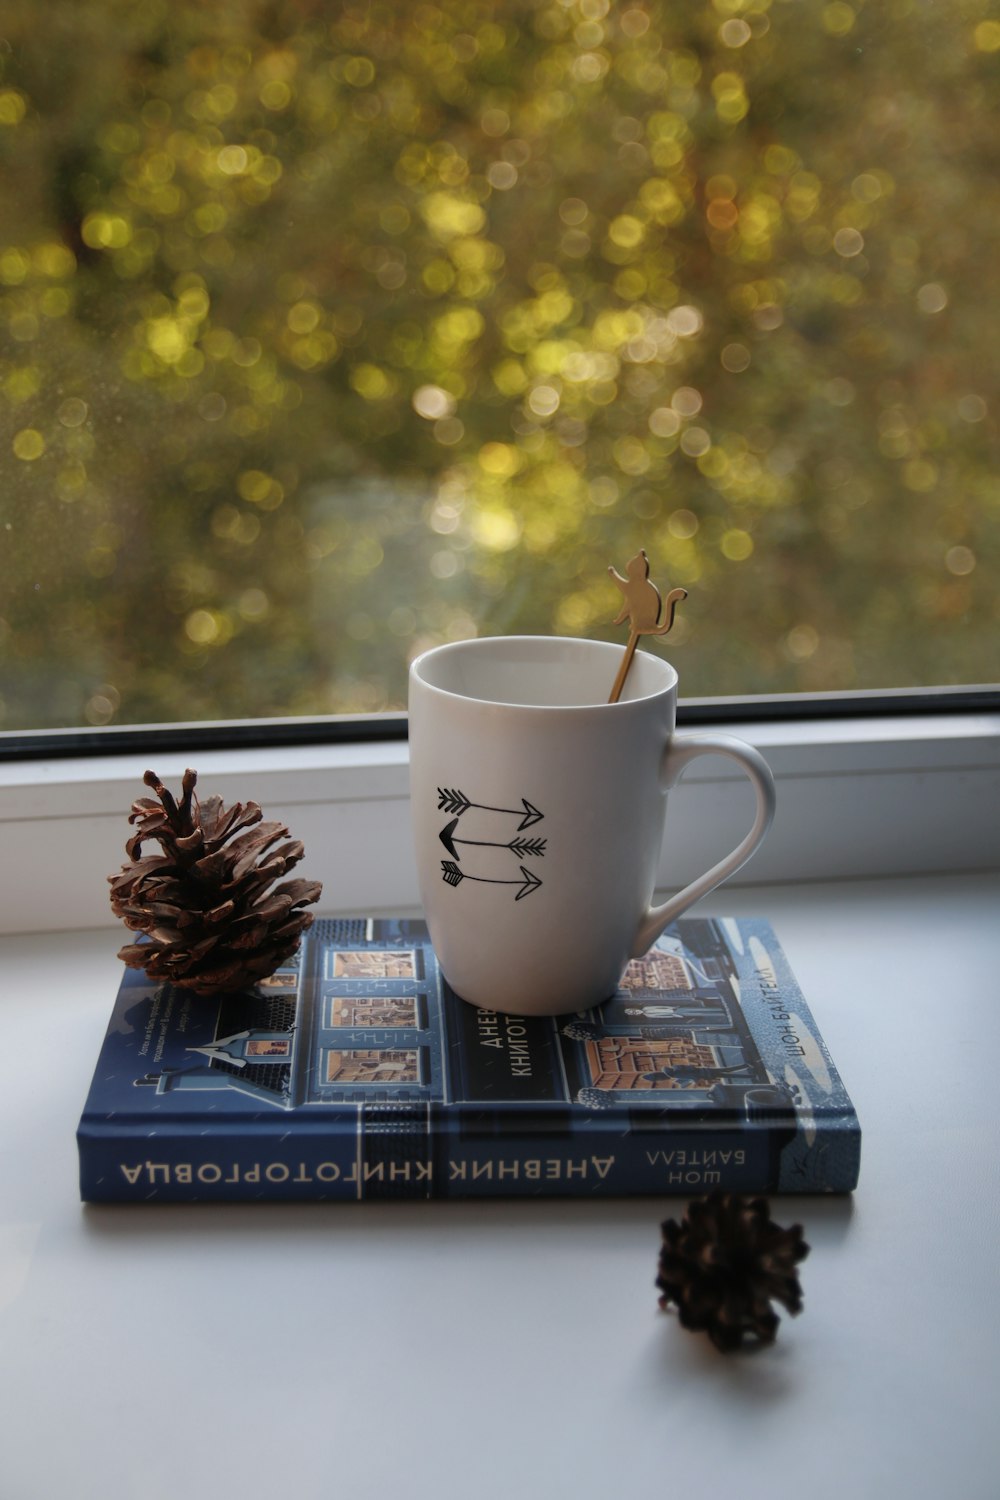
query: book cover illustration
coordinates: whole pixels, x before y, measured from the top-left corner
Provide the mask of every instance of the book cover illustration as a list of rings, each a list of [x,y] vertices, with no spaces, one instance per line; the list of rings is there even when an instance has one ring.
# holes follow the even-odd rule
[[[682,918],[627,969],[618,992],[600,1008],[568,1017],[524,1018],[475,1009],[456,997],[441,975],[423,923],[409,920],[317,919],[294,962],[244,994],[208,1001],[126,970],[78,1133],[82,1196],[90,1201],[700,1193],[717,1187],[746,1192],[850,1191],[856,1185],[861,1148],[857,1116],[772,929],[762,920]]]

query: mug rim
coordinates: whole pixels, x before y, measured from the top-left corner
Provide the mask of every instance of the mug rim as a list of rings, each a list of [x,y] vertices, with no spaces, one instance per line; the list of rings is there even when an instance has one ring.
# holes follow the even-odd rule
[[[662,674],[663,681],[653,691],[622,698],[614,703],[592,701],[566,704],[544,704],[480,696],[443,687],[427,679],[423,669],[429,661],[454,654],[475,654],[508,646],[538,646],[549,650],[564,644],[574,651],[582,647],[585,652],[605,655],[609,661],[608,691],[625,648],[616,643],[571,636],[509,635],[473,637],[430,647],[414,658],[409,667],[410,683],[417,682],[426,691],[454,701],[550,714],[599,711],[622,712],[676,692],[679,680],[677,671],[669,661],[648,651],[642,651],[643,661]]]

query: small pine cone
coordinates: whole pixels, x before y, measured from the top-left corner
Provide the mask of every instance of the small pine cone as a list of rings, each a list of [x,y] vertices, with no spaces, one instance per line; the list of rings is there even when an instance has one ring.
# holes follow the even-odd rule
[[[778,1300],[793,1316],[802,1310],[802,1293],[795,1267],[809,1252],[799,1224],[785,1230],[771,1221],[769,1205],[764,1198],[747,1199],[718,1191],[692,1203],[682,1223],[667,1219],[661,1226],[662,1242],[656,1285],[661,1292],[660,1308],[676,1304],[682,1327],[707,1332],[714,1345],[724,1353],[740,1348],[746,1335],[765,1345],[774,1341],[779,1321],[770,1304]]]
[[[128,966],[145,969],[148,975],[208,996],[246,988],[271,974],[297,951],[301,933],[313,922],[313,914],[300,909],[319,899],[320,883],[297,879],[273,885],[302,859],[303,845],[297,841],[278,844],[289,832],[280,822],[262,822],[261,808],[253,802],[224,807],[221,797],[211,796],[200,802],[194,794],[197,774],[192,770],[185,771],[179,803],[151,770],[143,778],[160,800],[141,797],[134,802],[128,819],[137,829],[125,846],[129,861],[117,875],[109,876],[111,907],[131,930],[146,934],[146,941],[123,946],[118,955]],[[160,844],[160,853],[143,855],[141,846],[150,839]]]

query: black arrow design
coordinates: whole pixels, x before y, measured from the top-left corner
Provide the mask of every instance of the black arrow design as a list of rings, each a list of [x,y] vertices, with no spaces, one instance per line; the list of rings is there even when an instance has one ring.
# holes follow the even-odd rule
[[[483,810],[521,817],[517,831],[521,832],[543,818],[544,814],[536,808],[525,798],[521,799],[523,812],[519,809],[498,807],[474,802],[469,799],[459,790],[438,787],[438,810],[455,814],[458,818],[472,806]]]
[[[460,821],[456,816],[439,834],[439,838],[453,858],[457,860],[461,858],[455,846],[459,844],[509,849],[519,857],[543,857],[547,840],[543,838],[529,839],[518,837],[506,842],[454,838],[454,831]]]
[[[518,901],[542,885],[541,880],[525,867],[521,866],[522,881],[512,880],[498,880],[490,878],[470,875],[463,871],[453,861],[442,861],[443,880],[454,887],[459,885],[464,878],[481,883],[490,883],[521,886],[514,899]]]

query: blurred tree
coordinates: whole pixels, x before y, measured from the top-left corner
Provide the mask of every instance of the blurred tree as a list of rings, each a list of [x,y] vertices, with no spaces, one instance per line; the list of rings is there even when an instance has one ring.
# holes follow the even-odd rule
[[[408,656],[439,639],[516,630],[608,635],[617,604],[605,571],[645,545],[658,583],[691,590],[670,642],[687,695],[901,686],[996,679],[997,395],[990,308],[996,296],[1000,192],[993,163],[1000,27],[980,1],[792,4],[785,0],[612,4],[607,0],[447,0],[417,6],[301,0],[50,1],[0,0],[0,541],[0,726],[9,728],[376,710],[403,704]]]

